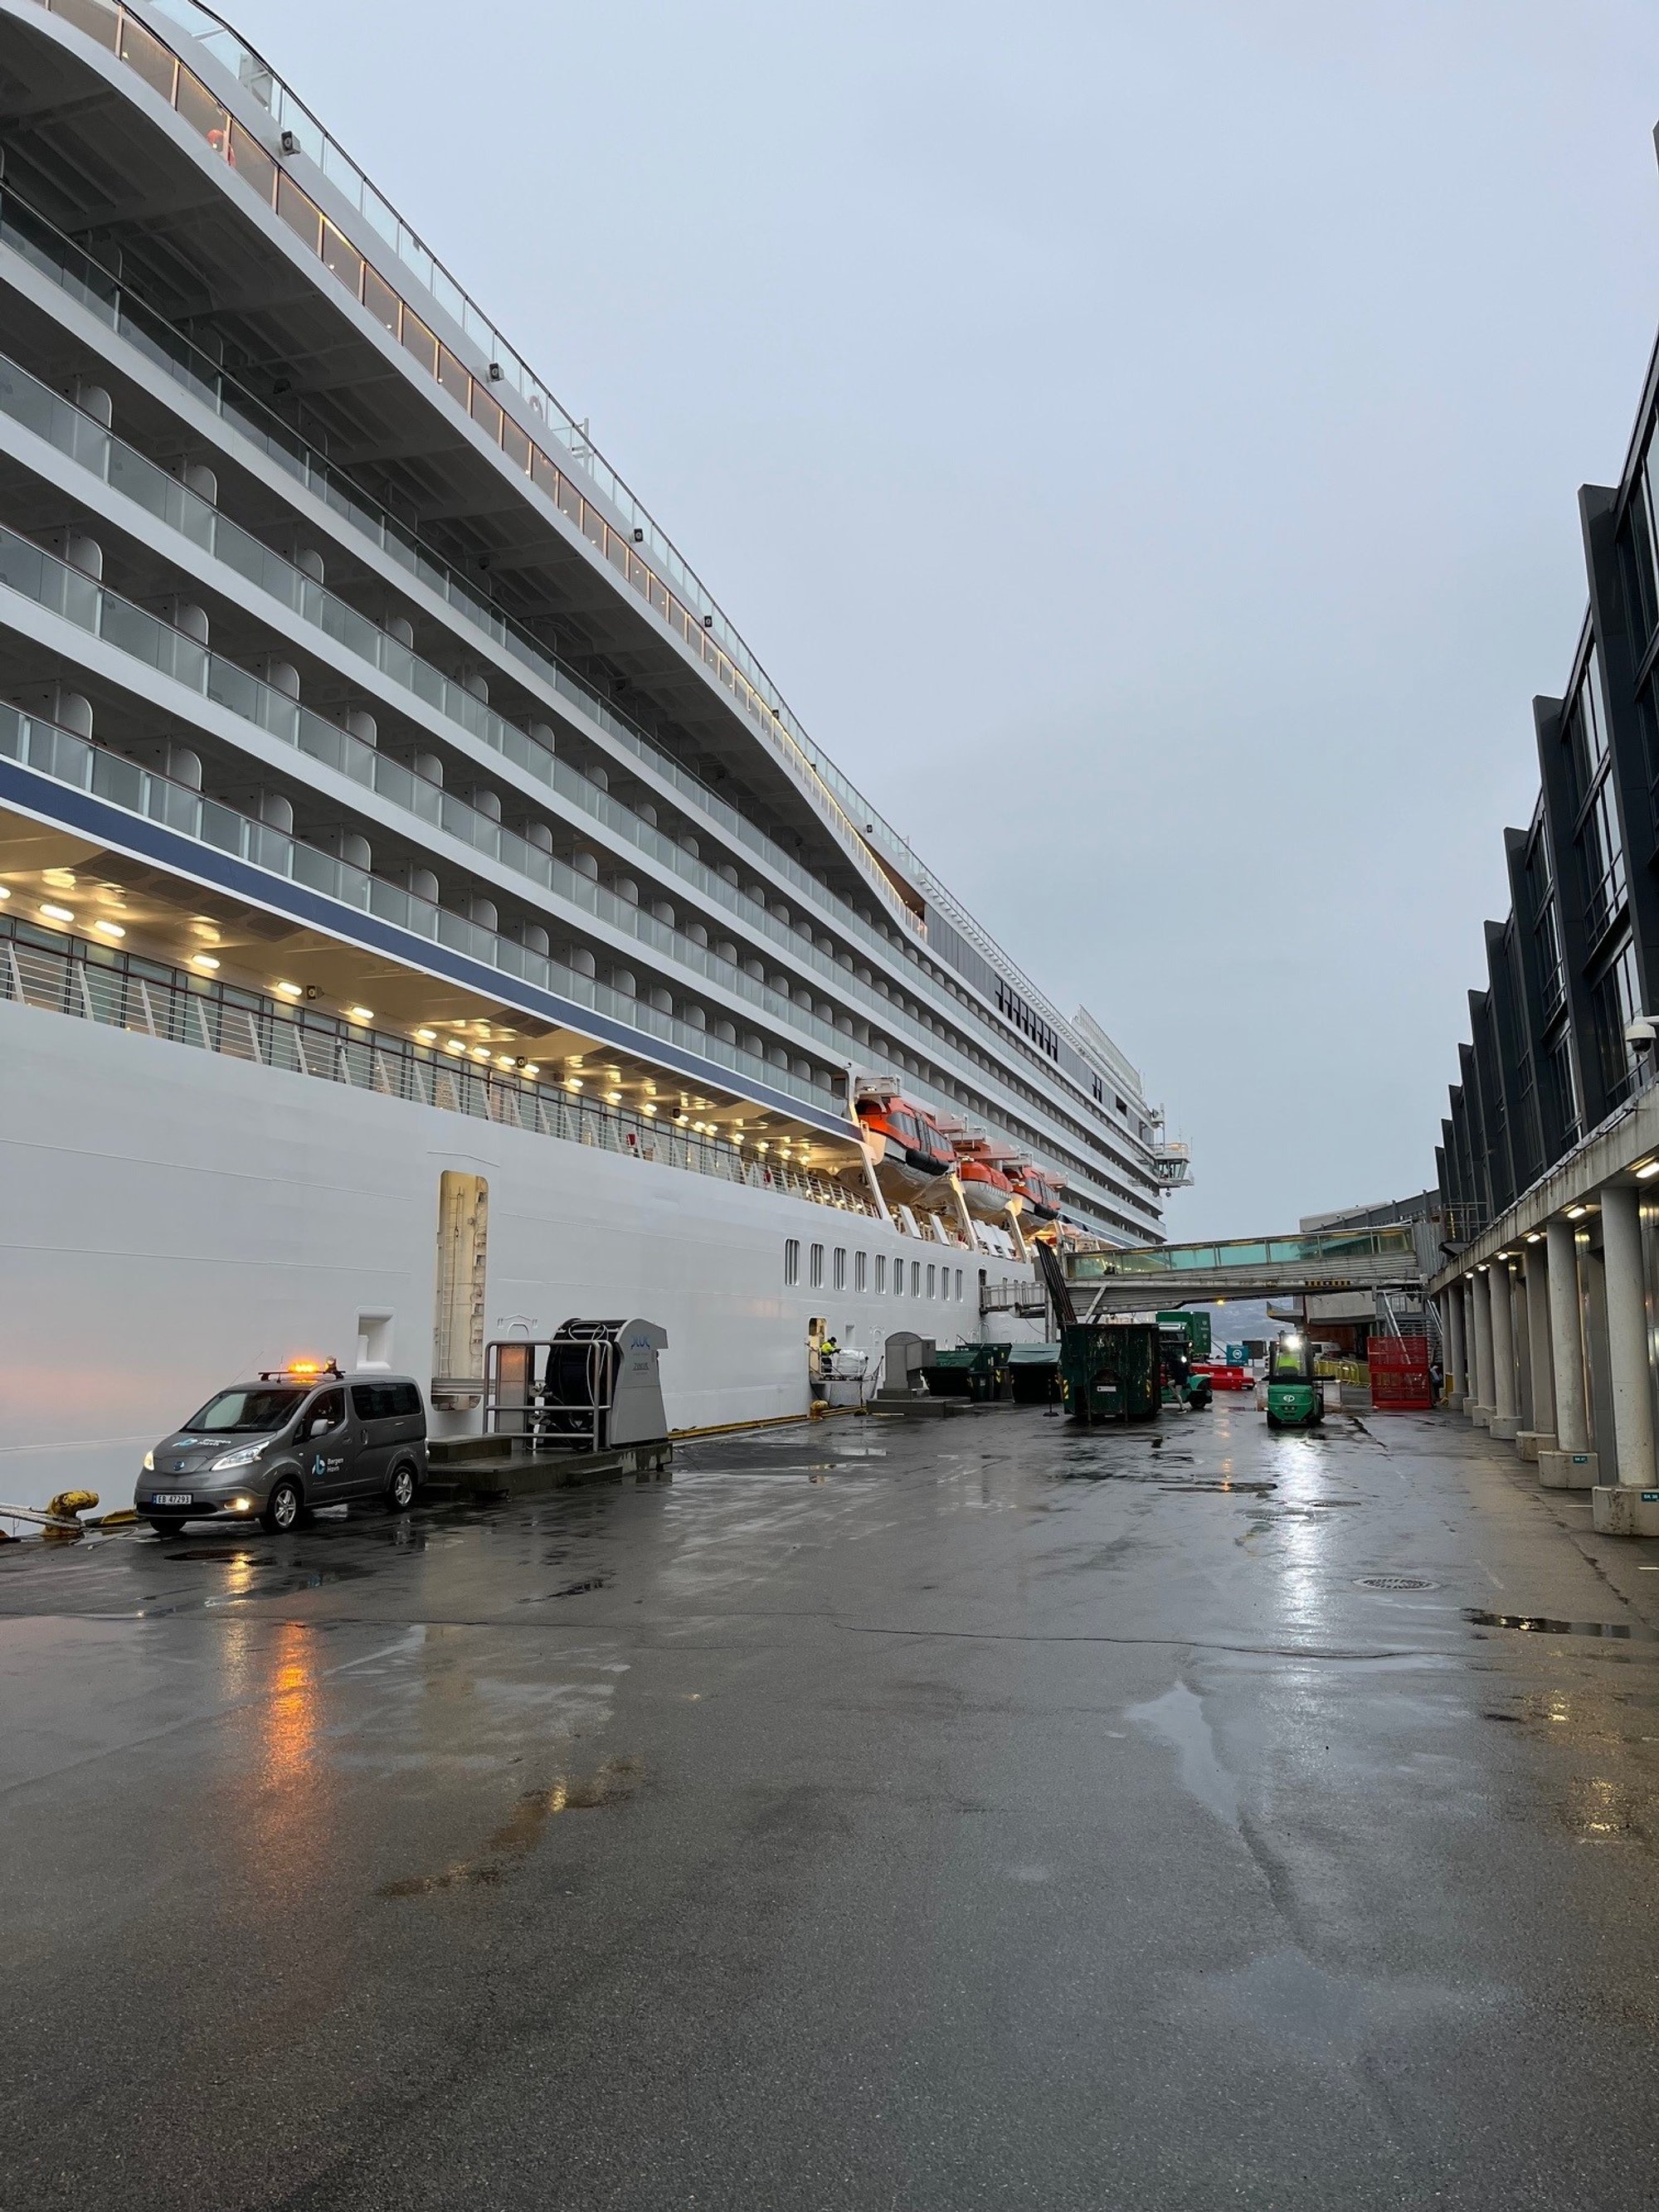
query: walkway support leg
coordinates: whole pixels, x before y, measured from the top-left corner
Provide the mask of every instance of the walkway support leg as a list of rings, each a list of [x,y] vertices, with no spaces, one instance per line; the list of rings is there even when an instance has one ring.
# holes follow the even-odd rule
[[[1614,1428],[1615,1482],[1598,1486],[1592,1493],[1594,1525],[1600,1533],[1659,1535],[1659,1485],[1656,1484],[1654,1423],[1645,1281],[1642,1252],[1639,1194],[1633,1187],[1607,1186],[1600,1193],[1607,1295],[1609,1378]]]
[[[1520,1425],[1516,1408],[1516,1363],[1513,1324],[1512,1279],[1509,1261],[1498,1258],[1492,1262],[1486,1277],[1490,1304],[1492,1375],[1492,1413],[1487,1425],[1492,1434],[1501,1440],[1514,1440]]]
[[[1539,1450],[1540,1481],[1546,1487],[1592,1488],[1599,1480],[1597,1455],[1590,1450],[1583,1353],[1581,1301],[1575,1233],[1572,1224],[1558,1218],[1547,1224],[1547,1279],[1556,1431],[1555,1449]]]
[[[1553,1364],[1550,1336],[1547,1248],[1542,1238],[1526,1247],[1524,1262],[1532,1407],[1530,1428],[1517,1434],[1516,1443],[1522,1457],[1535,1462],[1542,1450],[1555,1449]]]
[[[1461,1279],[1466,1354],[1465,1364],[1465,1393],[1462,1407],[1465,1416],[1472,1420],[1474,1409],[1479,1401],[1478,1337],[1474,1274],[1470,1272]]]
[[[1475,1401],[1468,1410],[1472,1423],[1478,1427],[1489,1427],[1493,1414],[1493,1337],[1489,1271],[1478,1268],[1473,1275],[1475,1349]]]

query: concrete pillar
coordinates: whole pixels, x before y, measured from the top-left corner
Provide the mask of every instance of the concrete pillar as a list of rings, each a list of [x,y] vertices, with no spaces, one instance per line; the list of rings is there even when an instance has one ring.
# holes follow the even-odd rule
[[[1478,1339],[1474,1274],[1470,1273],[1461,1278],[1465,1352],[1463,1413],[1470,1419],[1478,1401]]]
[[[1485,1279],[1488,1285],[1492,1368],[1492,1416],[1487,1425],[1493,1436],[1505,1441],[1514,1439],[1520,1425],[1516,1412],[1515,1343],[1513,1332],[1512,1279],[1508,1259],[1497,1259],[1492,1262]]]
[[[1653,1414],[1646,1295],[1638,1192],[1633,1188],[1608,1186],[1601,1194],[1603,1258],[1606,1285],[1610,1392],[1613,1409],[1615,1484],[1597,1486],[1593,1494],[1595,1527],[1606,1534],[1659,1534],[1659,1495],[1650,1508],[1653,1526],[1648,1529],[1638,1508],[1643,1490],[1656,1491]]]
[[[1489,1427],[1493,1411],[1493,1339],[1489,1271],[1477,1268],[1473,1278],[1474,1289],[1475,1353],[1475,1403],[1468,1410],[1474,1425]]]
[[[1528,1428],[1517,1435],[1517,1446],[1524,1458],[1535,1462],[1543,1449],[1555,1449],[1553,1364],[1550,1326],[1547,1246],[1542,1239],[1527,1245],[1524,1259],[1531,1393],[1531,1418]]]
[[[1465,1335],[1463,1322],[1464,1307],[1463,1283],[1461,1279],[1451,1284],[1443,1296],[1446,1402],[1459,1410],[1468,1393]]]
[[[1546,1240],[1556,1440],[1554,1449],[1540,1449],[1540,1482],[1549,1487],[1593,1488],[1599,1480],[1598,1458],[1590,1450],[1577,1255],[1573,1224],[1559,1217],[1547,1224]]]
[[[1533,1404],[1529,1318],[1522,1269],[1519,1265],[1511,1273],[1511,1309],[1514,1339],[1513,1349],[1516,1374],[1516,1449],[1519,1455],[1521,1432],[1531,1430]]]

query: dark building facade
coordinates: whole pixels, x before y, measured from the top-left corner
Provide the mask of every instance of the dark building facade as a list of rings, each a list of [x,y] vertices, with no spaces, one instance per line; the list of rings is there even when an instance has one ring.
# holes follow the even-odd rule
[[[1471,1039],[1462,1046],[1436,1160],[1449,1220],[1459,1238],[1479,1233],[1642,1086],[1653,1055],[1631,1026],[1659,1006],[1659,433],[1655,428],[1659,380],[1651,364],[1626,465],[1617,486],[1585,486],[1578,498],[1589,604],[1563,694],[1533,702],[1540,792],[1529,823],[1504,832],[1512,905],[1505,921],[1486,924],[1487,977],[1469,996]]]

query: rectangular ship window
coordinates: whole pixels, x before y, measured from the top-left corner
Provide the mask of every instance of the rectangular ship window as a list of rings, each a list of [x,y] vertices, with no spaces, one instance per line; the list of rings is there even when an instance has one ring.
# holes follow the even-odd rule
[[[926,1294],[930,1300],[935,1297],[936,1270],[934,1264],[929,1263],[927,1268]]]
[[[274,204],[277,170],[276,161],[240,122],[231,121],[229,161],[240,176],[268,206]],[[185,72],[181,72],[179,106],[182,112],[185,106]],[[192,88],[196,80],[190,78]]]
[[[321,217],[317,207],[286,172],[279,173],[276,206],[278,215],[309,247],[313,254],[318,253],[320,246]]]
[[[175,57],[130,15],[123,16],[119,58],[172,105]]]
[[[877,1254],[875,1261],[874,1290],[878,1295],[885,1294],[886,1284],[887,1259],[885,1255]]]
[[[920,1262],[911,1261],[910,1266],[910,1295],[913,1298],[921,1297],[921,1267]]]
[[[868,1261],[867,1255],[860,1251],[854,1255],[854,1291],[861,1294],[867,1290],[867,1274]]]
[[[815,1243],[810,1246],[809,1261],[809,1287],[820,1288],[823,1282],[824,1253],[825,1248],[822,1243]]]
[[[398,337],[400,299],[394,289],[371,267],[365,271],[362,296],[363,303],[375,320],[380,324],[395,340]]]
[[[324,222],[322,258],[328,270],[354,298],[359,296],[363,279],[364,265],[362,258],[353,246],[330,224]]]
[[[429,375],[435,376],[438,349],[435,337],[419,317],[404,304],[402,315],[402,343]]]
[[[836,1248],[833,1254],[832,1273],[832,1286],[836,1291],[845,1291],[847,1277],[847,1252],[845,1248]]]
[[[500,445],[504,411],[483,385],[473,381],[470,396],[470,410],[473,420],[493,443]]]
[[[464,367],[447,348],[440,345],[438,376],[442,387],[465,409],[469,406],[472,380]]]
[[[963,1293],[963,1275],[962,1270],[957,1269],[955,1273],[955,1300],[959,1303],[962,1301]]]
[[[784,1279],[786,1286],[793,1286],[799,1282],[800,1243],[797,1238],[786,1239],[784,1249]]]

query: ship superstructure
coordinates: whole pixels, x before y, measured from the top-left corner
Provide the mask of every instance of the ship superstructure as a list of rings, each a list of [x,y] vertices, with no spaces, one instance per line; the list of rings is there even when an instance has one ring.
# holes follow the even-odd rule
[[[69,1014],[103,1034],[94,1079],[112,1124],[160,1064],[147,1048],[198,1047],[186,1089],[203,1100],[210,1059],[230,1085],[318,1076],[385,1117],[414,1106],[544,1140],[533,1176],[641,1159],[763,1203],[863,1217],[870,1285],[878,1248],[902,1278],[1024,1266],[1021,1206],[963,1206],[958,1176],[892,1200],[858,1103],[872,1085],[903,1096],[1083,1235],[1133,1243],[1157,1238],[1169,1153],[1136,1073],[1092,1019],[1066,1020],[807,737],[749,648],[665,535],[490,320],[263,61],[216,17],[181,0],[127,9],[97,0],[0,0],[0,983],[9,1015]],[[32,1019],[5,1032],[16,1054],[82,1054]]]

